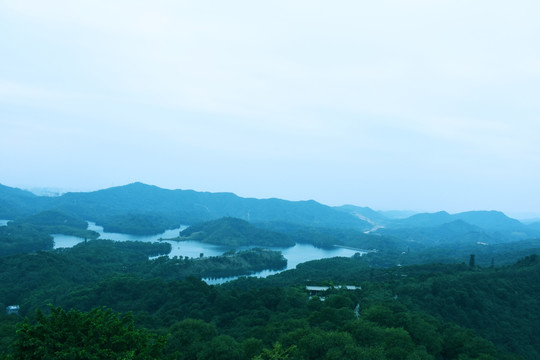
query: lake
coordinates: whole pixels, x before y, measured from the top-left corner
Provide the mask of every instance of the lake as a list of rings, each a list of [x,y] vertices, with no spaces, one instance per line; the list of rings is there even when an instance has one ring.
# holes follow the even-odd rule
[[[265,270],[252,276],[263,277],[278,273],[285,270],[294,269],[299,264],[308,261],[334,257],[350,257],[359,252],[363,253],[362,251],[354,249],[337,247],[329,249],[323,249],[315,247],[310,244],[298,244],[289,248],[282,248],[270,247],[271,250],[281,251],[283,255],[287,260],[287,268],[279,271]],[[201,253],[204,257],[212,256],[218,256],[231,249],[230,247],[221,246],[193,241],[180,241],[162,240],[171,244],[172,249],[168,256],[171,257],[178,256],[194,258],[199,258]],[[177,237],[180,231],[188,227],[186,225],[176,229],[168,230],[161,234],[140,236],[127,234],[105,232],[102,227],[95,224],[89,221],[88,229],[100,233],[100,239],[107,239],[117,241],[135,241],[156,242],[162,239],[169,239]],[[59,234],[53,234],[55,244],[54,248],[62,248],[71,247],[85,240],[77,237]],[[232,278],[204,279],[208,284],[217,284],[232,280],[237,277]],[[236,248],[239,250],[247,249],[247,247]]]
[[[280,251],[287,260],[287,267],[284,269],[276,271],[272,270],[265,270],[250,275],[250,276],[261,277],[265,277],[279,273],[286,270],[294,269],[298,264],[309,261],[335,257],[351,257],[355,254],[360,252],[362,255],[366,253],[361,251],[345,248],[336,247],[331,249],[323,249],[315,247],[310,244],[296,244],[295,246],[288,248],[279,248],[271,247],[268,249]],[[216,285],[239,278],[237,277],[230,277],[228,278],[205,278],[204,281],[211,285]]]
[[[171,245],[171,251],[169,257],[179,256],[187,257],[199,258],[202,252],[205,256],[218,256],[231,249],[229,248],[216,245],[208,244],[192,241],[176,242],[178,241],[163,240]],[[135,235],[120,233],[105,232],[102,226],[97,225],[93,222],[89,222],[88,229],[98,232],[100,235],[99,239],[104,239],[118,241],[134,241],[157,242],[161,239],[168,239],[178,237],[180,231],[184,230],[188,226],[182,226],[176,229],[168,230],[160,234],[152,235]],[[79,243],[84,241],[84,239],[73,236],[58,234],[53,234],[55,243],[54,248],[59,248],[72,247]]]

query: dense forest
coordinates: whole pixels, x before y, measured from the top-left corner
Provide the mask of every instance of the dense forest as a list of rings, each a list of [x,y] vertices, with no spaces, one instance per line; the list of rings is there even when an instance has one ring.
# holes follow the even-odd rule
[[[275,358],[308,359],[536,359],[540,352],[540,344],[537,335],[540,325],[539,277],[540,259],[534,254],[506,267],[480,268],[472,264],[407,266],[388,268],[373,268],[369,263],[369,255],[313,261],[265,279],[243,278],[218,286],[210,286],[200,280],[201,275],[191,276],[181,272],[170,274],[177,262],[161,257],[149,261],[147,256],[168,250],[161,244],[139,244],[90,241],[69,250],[10,256],[1,259],[2,290],[8,305],[23,298],[19,315],[2,315],[2,350],[8,358],[38,358],[28,355],[30,343],[34,355],[52,351],[42,332],[59,343],[54,350],[74,355],[78,351],[110,351],[120,358],[132,350],[134,358],[195,359],[271,359]],[[127,338],[116,348],[97,343],[99,332]],[[100,323],[100,329],[83,330],[87,323]],[[83,346],[74,337],[94,345]],[[306,285],[324,286],[311,291]]]
[[[0,217],[13,220],[0,227],[0,306],[7,310],[0,317],[0,357],[8,359],[305,359],[540,359],[540,235],[538,224],[525,224],[494,211],[449,214],[445,212],[388,218],[384,213],[351,205],[335,208],[312,202],[292,202],[276,199],[242,199],[233,194],[216,194],[162,189],[138,183],[91,193],[74,193],[52,198],[39,197],[21,190],[0,186]],[[181,225],[193,225],[179,233],[177,239],[224,245],[232,249],[219,256],[170,257],[170,242],[117,242],[99,238],[100,234],[88,230],[88,220],[100,223],[106,230],[139,234],[153,234]],[[246,276],[262,270],[283,270],[288,263],[281,253],[264,247],[286,247],[305,242],[321,248],[340,246],[359,250],[355,256],[305,262],[292,269],[262,279]],[[53,234],[75,235],[83,240],[71,248],[54,249]],[[241,276],[220,285],[207,285],[206,278]]]

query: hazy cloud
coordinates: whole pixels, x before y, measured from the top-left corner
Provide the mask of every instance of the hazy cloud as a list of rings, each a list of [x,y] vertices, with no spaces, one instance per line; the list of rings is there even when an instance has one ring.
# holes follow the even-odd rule
[[[251,196],[279,196],[291,199],[311,198],[335,204],[346,202],[385,208],[460,209],[498,207],[502,210],[535,210],[540,199],[533,184],[539,177],[539,147],[534,136],[539,133],[540,61],[540,26],[537,20],[540,4],[535,1],[376,1],[275,1],[271,2],[165,1],[19,1],[0,1],[0,124],[7,140],[0,145],[2,153],[18,154],[7,160],[0,182],[18,186],[101,187],[139,180],[169,187],[232,191]],[[503,192],[513,195],[498,203],[492,200]]]

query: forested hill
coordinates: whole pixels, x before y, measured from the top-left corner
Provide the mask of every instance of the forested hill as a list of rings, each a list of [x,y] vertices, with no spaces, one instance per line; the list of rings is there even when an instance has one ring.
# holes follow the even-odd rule
[[[444,211],[433,213],[421,213],[405,218],[390,218],[367,207],[351,206],[332,207],[313,201],[290,201],[274,198],[268,199],[243,198],[231,193],[214,193],[189,190],[170,190],[140,183],[132,184],[90,192],[67,193],[58,197],[37,196],[27,191],[0,185],[0,219],[17,219],[49,210],[75,215],[85,220],[95,222],[107,231],[134,234],[155,234],[184,225],[190,225],[226,217],[233,217],[274,229],[277,225],[297,225],[317,229],[342,229],[353,230],[361,233],[368,230],[373,234],[430,245],[445,243],[481,242],[490,244],[523,240],[540,237],[540,227],[536,224],[527,225],[498,211],[473,211],[451,214]]]
[[[432,264],[386,268],[372,267],[368,262],[375,253],[347,258],[335,258],[303,263],[295,269],[262,279],[244,277],[221,286],[211,286],[198,279],[217,269],[232,271],[248,271],[262,260],[283,267],[281,254],[262,249],[215,257],[195,259],[159,257],[149,261],[148,256],[170,251],[170,245],[138,242],[117,242],[96,240],[80,244],[71,249],[11,256],[0,258],[0,289],[2,305],[20,304],[19,314],[0,314],[0,359],[75,358],[238,360],[273,359],[307,360],[311,359],[426,360],[531,360],[540,358],[540,341],[538,335],[540,320],[540,263],[538,255],[531,255],[510,266],[485,268],[462,264]],[[131,314],[123,326],[98,316],[103,310],[112,315]],[[166,335],[162,342],[145,342],[134,334]],[[140,352],[145,344],[159,345],[156,354],[144,357]],[[46,312],[34,315],[34,308]],[[59,308],[48,310],[47,303]],[[21,315],[30,317],[26,323]]]
[[[300,264],[296,270],[283,272],[265,280],[279,286],[296,284],[307,278],[314,284],[330,283],[347,284],[363,284],[364,297],[361,306],[372,301],[378,305],[378,321],[397,324],[408,317],[399,307],[403,306],[426,313],[475,331],[482,336],[492,341],[502,350],[521,355],[525,359],[539,359],[540,351],[540,339],[538,335],[540,328],[540,256],[536,254],[530,255],[509,266],[501,267],[481,268],[464,264],[431,264],[386,268],[369,267],[366,263],[373,254],[366,257],[327,259]],[[439,341],[433,338],[429,342],[431,346],[436,345]],[[421,327],[426,324],[420,320],[414,325]],[[425,329],[422,335],[429,336],[430,331]]]
[[[10,219],[30,215],[39,211],[54,209],[74,214],[84,219],[104,225],[105,229],[116,226],[116,231],[131,233],[130,223],[140,222],[141,216],[152,216],[156,219],[160,218],[159,225],[151,229],[151,232],[158,233],[168,228],[173,228],[181,224],[192,224],[228,216],[254,222],[262,222],[285,221],[302,225],[338,228],[351,228],[362,230],[370,228],[370,224],[352,215],[314,201],[290,201],[279,199],[265,199],[243,198],[231,193],[219,193],[199,192],[191,190],[170,190],[140,183],[135,183],[92,192],[67,193],[58,197],[39,197],[30,193],[0,185],[0,208],[2,217]]]
[[[226,246],[232,247],[245,246],[288,247],[294,246],[296,242],[284,234],[264,229],[260,229],[246,221],[235,218],[227,217],[191,226],[181,232],[179,240],[192,240]]]

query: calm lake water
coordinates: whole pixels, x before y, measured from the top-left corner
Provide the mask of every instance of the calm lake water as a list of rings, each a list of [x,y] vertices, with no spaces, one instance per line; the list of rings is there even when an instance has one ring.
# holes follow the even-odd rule
[[[298,244],[289,248],[278,248],[274,247],[270,249],[282,252],[283,256],[287,259],[287,268],[279,271],[266,270],[252,275],[252,276],[263,277],[278,273],[282,271],[295,268],[298,264],[308,261],[334,257],[350,257],[361,251],[353,249],[343,248],[321,249],[309,244]],[[219,256],[232,248],[193,241],[184,241],[180,242],[168,240],[162,240],[171,244],[172,249],[168,256],[171,257],[178,256],[198,258],[202,253],[205,257],[212,256]],[[117,241],[135,241],[156,242],[162,239],[168,239],[177,237],[180,231],[188,227],[186,225],[172,230],[168,230],[161,234],[146,236],[141,236],[118,233],[113,233],[105,232],[102,227],[95,224],[89,221],[88,229],[100,233],[100,239],[107,239]],[[62,248],[71,247],[85,240],[77,237],[59,234],[54,234],[55,248]],[[203,279],[210,284],[217,284],[235,279],[236,277],[231,278]],[[247,247],[237,249],[240,250],[246,249]]]
[[[206,256],[219,256],[231,248],[191,241],[179,242],[167,240],[162,241],[170,243],[172,248],[169,257],[179,256],[199,257],[202,252]],[[102,226],[97,225],[93,222],[89,222],[88,229],[98,232],[100,235],[99,239],[104,239],[118,241],[134,241],[157,242],[161,239],[168,239],[178,237],[180,231],[184,230],[188,226],[182,226],[176,229],[168,230],[163,233],[154,235],[135,235],[119,233],[105,232]],[[84,241],[84,239],[73,236],[58,234],[53,234],[55,243],[54,248],[59,248],[72,247],[79,243]]]
[[[337,247],[330,249],[323,249],[317,248],[310,244],[296,244],[295,246],[288,248],[269,248],[273,250],[279,250],[287,260],[287,267],[284,269],[276,271],[272,270],[266,270],[252,274],[249,276],[261,277],[265,277],[279,273],[283,271],[296,268],[298,264],[309,261],[335,257],[350,257],[359,252],[363,254],[366,252],[350,249]],[[211,285],[219,284],[239,278],[237,277],[230,277],[228,278],[205,278],[204,281]]]

